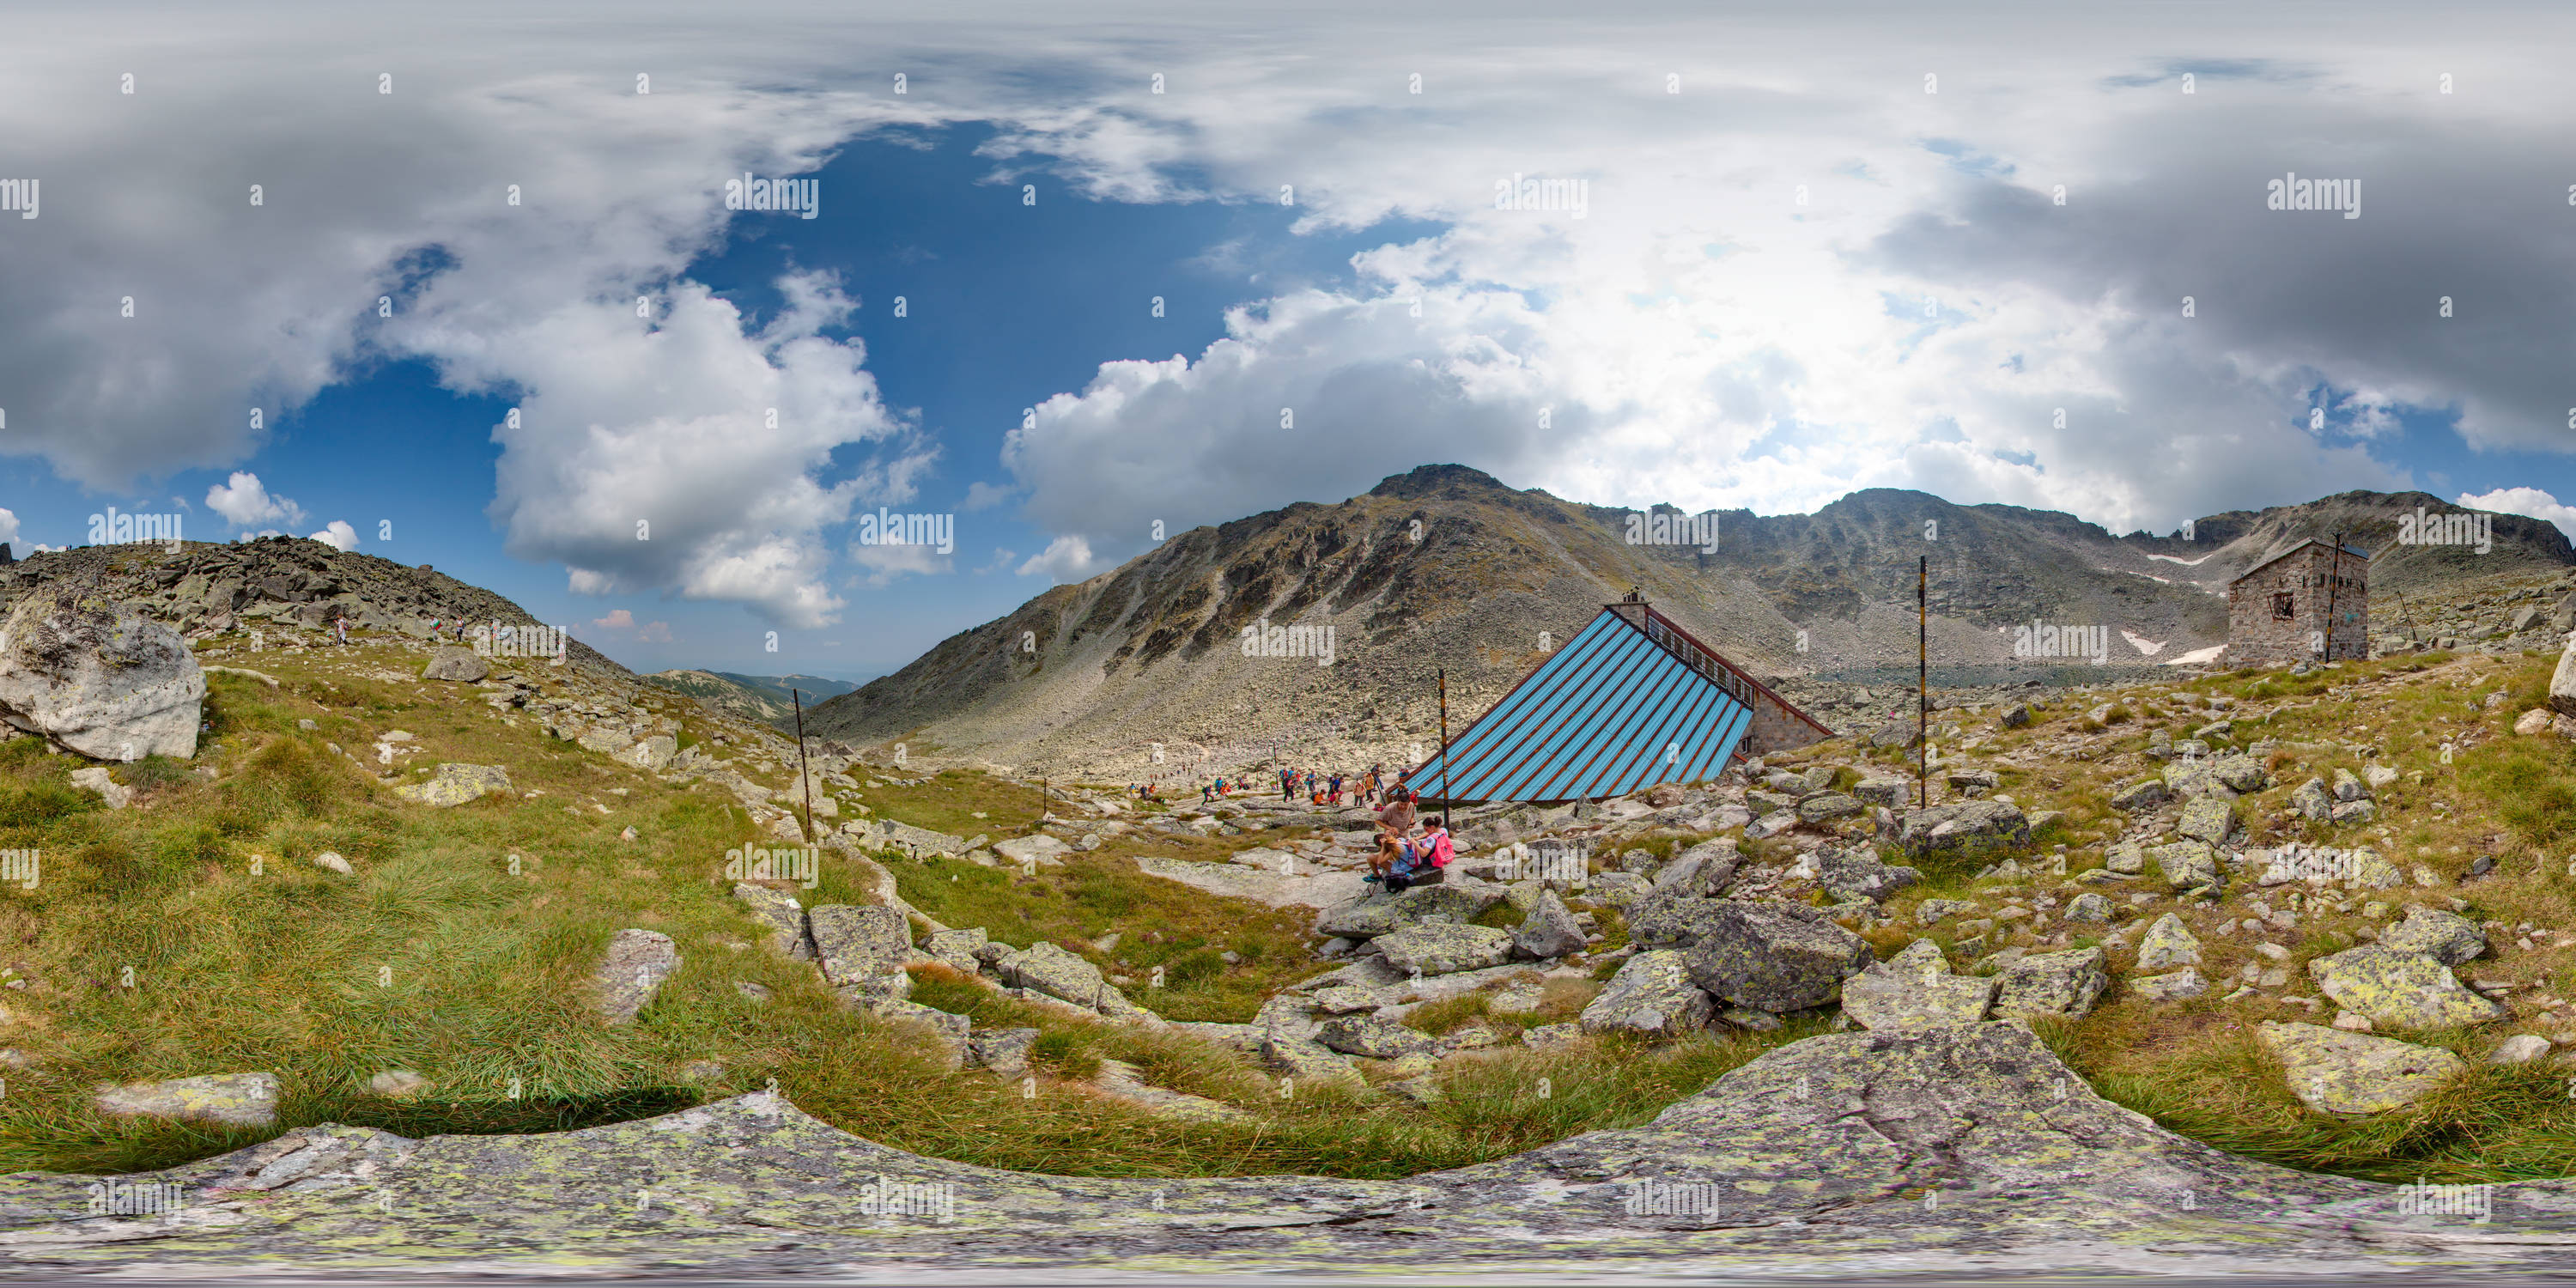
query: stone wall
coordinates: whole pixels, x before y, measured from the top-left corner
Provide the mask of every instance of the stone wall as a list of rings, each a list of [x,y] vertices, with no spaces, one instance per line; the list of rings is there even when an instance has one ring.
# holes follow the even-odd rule
[[[2348,552],[2339,559],[2324,545],[2311,544],[2240,577],[2229,589],[2230,640],[2225,661],[2234,668],[2286,667],[2300,661],[2359,660],[2368,658],[2368,559]],[[2329,612],[2332,617],[2331,654],[2321,654],[2316,641],[2328,638]],[[2275,598],[2289,595],[2289,615],[2278,616]]]

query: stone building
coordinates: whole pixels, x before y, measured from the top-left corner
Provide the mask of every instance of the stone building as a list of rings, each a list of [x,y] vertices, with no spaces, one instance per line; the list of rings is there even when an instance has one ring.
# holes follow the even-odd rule
[[[2265,560],[2229,583],[2229,639],[2225,664],[2235,668],[2263,668],[2292,665],[2299,661],[2360,660],[2368,658],[2368,578],[2371,556],[2367,551],[2311,538]]]

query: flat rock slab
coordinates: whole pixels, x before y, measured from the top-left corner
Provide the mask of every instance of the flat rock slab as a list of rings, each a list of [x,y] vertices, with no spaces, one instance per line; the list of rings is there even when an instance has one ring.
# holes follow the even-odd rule
[[[23,1173],[0,1177],[0,1260],[57,1277],[150,1264],[163,1277],[267,1279],[294,1267],[345,1275],[849,1274],[853,1265],[886,1268],[909,1281],[1053,1277],[1198,1281],[1218,1275],[1744,1278],[1756,1274],[1885,1278],[1897,1269],[1986,1279],[2002,1270],[2326,1277],[2414,1270],[2543,1272],[2576,1268],[2576,1184],[2526,1181],[2493,1188],[2493,1222],[2409,1214],[2395,1185],[2295,1173],[2191,1143],[2101,1099],[2017,1024],[1820,1036],[1763,1055],[1636,1129],[1592,1132],[1488,1164],[1382,1182],[1277,1175],[1208,1179],[1066,1177],[1002,1171],[904,1153],[827,1127],[766,1092],[662,1117],[552,1135],[406,1138],[327,1124],[132,1182],[175,1181],[190,1197],[180,1213],[118,1220],[111,1240],[87,1211],[94,1177]]]
[[[2289,1087],[2302,1103],[2319,1112],[2344,1116],[2370,1115],[2403,1106],[2434,1090],[2467,1067],[2450,1051],[2304,1023],[2264,1022],[2257,1033],[2264,1047],[2282,1062]]]
[[[512,793],[514,789],[505,769],[495,766],[460,763],[443,763],[436,766],[432,778],[422,783],[400,785],[393,789],[397,796],[433,807],[450,808],[479,799],[486,793]]]
[[[280,1093],[278,1079],[270,1072],[199,1076],[98,1088],[92,1100],[99,1112],[116,1117],[144,1117],[229,1127],[273,1127]]]
[[[2342,1007],[2367,1017],[2374,1026],[2425,1030],[2483,1023],[2506,1017],[2505,1008],[2463,986],[2449,968],[2430,955],[2365,945],[2309,961],[2307,969],[2322,993]]]
[[[1321,869],[1310,863],[1297,864],[1300,875],[1287,875],[1279,870],[1228,863],[1208,863],[1166,858],[1142,857],[1136,860],[1138,869],[1148,875],[1176,881],[1211,894],[1257,902],[1273,907],[1332,908],[1356,902],[1371,890],[1359,873]]]

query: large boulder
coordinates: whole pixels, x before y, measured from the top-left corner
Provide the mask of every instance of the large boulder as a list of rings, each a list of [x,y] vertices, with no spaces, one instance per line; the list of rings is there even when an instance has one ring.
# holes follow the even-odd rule
[[[1654,872],[1651,889],[1660,892],[1668,891],[1691,897],[1713,897],[1723,892],[1742,862],[1742,857],[1733,840],[1721,838],[1690,847]]]
[[[2563,715],[2576,716],[2576,633],[2571,633],[2551,680],[2547,700],[2550,708]],[[2571,602],[2576,602],[2576,596],[2570,596]]]
[[[1378,1059],[1398,1059],[1406,1056],[1431,1054],[1438,1044],[1430,1035],[1395,1022],[1370,1015],[1349,1015],[1326,1021],[1320,1026],[1315,1040],[1329,1049],[1343,1054]]]
[[[2343,1116],[2369,1115],[2409,1104],[2465,1069],[2464,1061],[2447,1051],[2305,1023],[2264,1021],[2257,1030],[2260,1042],[2284,1067],[2287,1084],[2300,1101],[2318,1112]]]
[[[1562,957],[1582,949],[1587,941],[1586,934],[1554,890],[1540,890],[1536,903],[1512,937],[1513,950],[1525,959],[1542,960]]]
[[[1624,910],[1630,941],[1642,947],[1686,947],[1698,942],[1732,901],[1687,895],[1677,891],[1652,890],[1634,901]]]
[[[40,588],[19,601],[0,625],[0,720],[96,759],[130,761],[153,755],[193,757],[206,687],[204,674],[181,636],[169,627],[136,614],[87,585],[67,584]]]
[[[1777,1014],[1819,1006],[1837,997],[1843,980],[1865,968],[1874,959],[1867,942],[1832,922],[1823,911],[1794,904],[1710,901],[1718,905],[1705,930],[1684,955],[1695,982],[1715,997],[1742,1007]]]
[[[2233,802],[2213,795],[2201,795],[2186,800],[2175,829],[2179,836],[2213,846],[2222,843],[2235,823]]]
[[[489,676],[490,669],[485,659],[469,649],[451,646],[436,647],[422,673],[422,679],[476,684]]]
[[[2021,1018],[2054,1014],[2078,1019],[2089,1012],[2109,983],[2103,950],[2095,947],[2025,956],[2009,964],[1998,976],[1993,1011],[1998,1018]]]
[[[902,912],[886,906],[825,905],[809,910],[808,920],[819,963],[827,980],[836,987],[866,986],[888,974],[900,974],[911,952],[910,925]]]
[[[2167,912],[2150,925],[2140,942],[2135,965],[2140,972],[2152,972],[2199,965],[2202,961],[2202,945],[2175,913]]]
[[[1439,884],[1414,887],[1393,896],[1374,896],[1320,913],[1315,924],[1317,934],[1358,939],[1375,938],[1410,926],[1436,921],[1469,922],[1509,896],[1506,887],[1452,875]]]
[[[1919,938],[1885,962],[1874,963],[1842,984],[1842,1012],[1861,1027],[1874,1030],[1976,1023],[1984,1019],[2000,981],[1993,977],[1954,976],[1937,942]]]
[[[2187,890],[2216,884],[2219,879],[2216,854],[2208,844],[2197,840],[2183,840],[2155,847],[2149,853],[2166,881],[2174,890]]]
[[[797,960],[811,960],[815,955],[807,926],[807,915],[800,902],[792,894],[765,886],[745,882],[734,884],[732,895],[746,905],[749,911],[769,928],[772,946],[781,953]]]
[[[515,790],[505,769],[495,766],[460,763],[443,763],[436,766],[432,778],[422,783],[398,785],[393,790],[396,796],[434,807],[447,808],[469,803],[488,793],[510,794]]]
[[[1376,939],[1387,964],[1405,975],[1433,976],[1501,965],[1510,959],[1513,939],[1509,932],[1484,926],[1431,922],[1408,927]]]
[[[631,928],[619,931],[611,940],[605,957],[594,977],[597,1011],[611,1023],[629,1023],[656,994],[660,986],[682,964],[673,939],[657,931]]]
[[[1090,962],[1049,941],[1039,941],[1027,950],[1002,957],[998,968],[1006,984],[1050,996],[1113,1018],[1139,1018],[1149,1014],[1132,1002]]]
[[[2427,1030],[2483,1023],[2505,1017],[2504,1007],[2465,988],[2442,962],[2424,953],[2399,951],[2373,944],[2310,960],[2307,969],[2327,998],[2369,1020],[2374,1027]]]
[[[211,1075],[98,1087],[93,1094],[93,1107],[111,1117],[143,1117],[228,1127],[272,1128],[275,1124],[281,1086],[274,1073]]]
[[[1900,891],[1921,882],[1921,873],[1916,868],[1888,865],[1880,861],[1875,851],[1866,846],[1828,847],[1816,853],[1817,883],[1837,899],[1863,898],[1882,903]]]
[[[1972,800],[1904,813],[1897,841],[1908,858],[1968,860],[2025,849],[2031,841],[2027,816],[2013,803],[1993,800]]]
[[[2458,966],[2480,956],[2489,945],[2475,922],[2451,912],[2419,906],[2409,907],[2406,919],[2383,933],[2376,942],[2381,947],[2397,951],[2419,953],[2432,957],[2445,966]]]
[[[615,758],[621,762],[646,771],[658,773],[667,766],[677,753],[676,739],[672,736],[656,734],[645,738],[616,753]],[[814,813],[832,817],[837,811],[830,796],[818,793],[813,799]]]
[[[1073,847],[1055,837],[1043,833],[998,841],[991,847],[998,856],[1015,866],[1028,865],[1056,866],[1061,864],[1063,856],[1074,852]]]
[[[1627,1032],[1668,1038],[1708,1028],[1715,1009],[1710,995],[1693,983],[1682,953],[1668,949],[1639,952],[1624,963],[1605,988],[1583,1009],[1578,1022],[1585,1033]]]

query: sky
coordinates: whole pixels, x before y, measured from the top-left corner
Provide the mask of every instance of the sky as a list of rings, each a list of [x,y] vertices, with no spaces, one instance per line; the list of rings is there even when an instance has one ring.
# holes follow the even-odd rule
[[[484,584],[630,666],[865,677],[1178,532],[1303,500],[1333,503],[1423,463],[1454,461],[1591,504],[1806,512],[1867,486],[2067,511],[2122,533],[2359,488],[2404,489],[2576,526],[2575,85],[2552,60],[2576,16],[2541,5],[1521,5],[891,5],[668,5],[12,5],[0,22],[0,541],[79,545],[94,513],[178,513],[192,539],[289,531]]]

